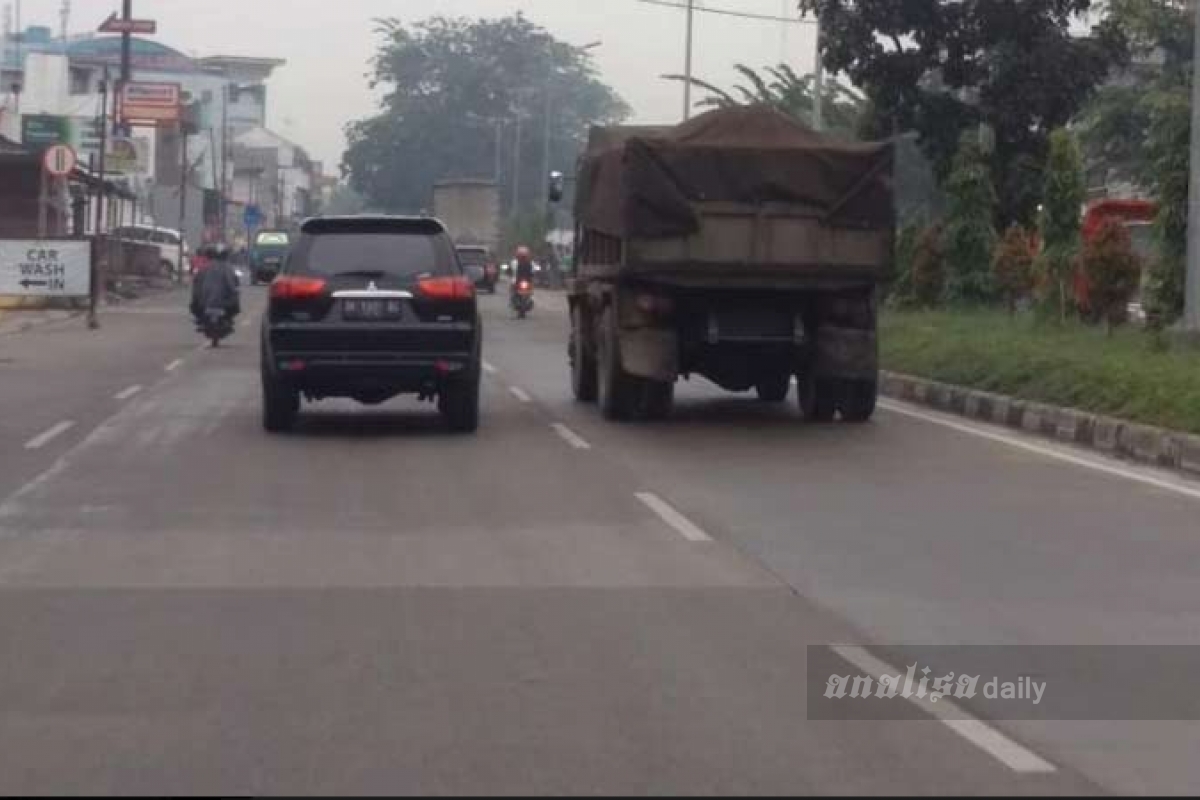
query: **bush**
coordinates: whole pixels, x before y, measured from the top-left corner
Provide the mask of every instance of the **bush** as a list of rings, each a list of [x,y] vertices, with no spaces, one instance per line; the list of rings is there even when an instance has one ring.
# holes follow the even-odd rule
[[[1030,296],[1034,285],[1034,256],[1029,234],[1018,225],[1012,225],[998,244],[993,254],[992,265],[993,278],[997,289],[1007,306],[1010,315],[1015,313],[1018,302]]]
[[[1129,232],[1121,222],[1111,219],[1105,221],[1093,239],[1086,244],[1080,258],[1080,263],[1089,285],[1089,299],[1099,318],[1104,320],[1110,336],[1113,327],[1126,321],[1128,304],[1138,288],[1141,275],[1141,264],[1133,250]]]
[[[941,224],[933,224],[926,227],[916,242],[911,263],[911,297],[914,304],[925,307],[931,307],[937,305],[943,294],[945,281],[945,260],[942,248],[943,231]]]
[[[1047,161],[1043,209],[1040,222],[1044,249],[1037,263],[1041,275],[1043,288],[1048,294],[1042,298],[1056,308],[1060,321],[1065,321],[1071,294],[1072,277],[1080,245],[1080,210],[1086,200],[1086,188],[1081,153],[1073,136],[1067,130],[1061,129],[1053,132],[1050,138],[1050,153]]]
[[[990,171],[975,134],[969,133],[963,135],[946,188],[950,199],[943,242],[947,269],[943,295],[948,301],[977,304],[990,302],[995,296],[990,264],[996,237],[993,223],[997,202]]]

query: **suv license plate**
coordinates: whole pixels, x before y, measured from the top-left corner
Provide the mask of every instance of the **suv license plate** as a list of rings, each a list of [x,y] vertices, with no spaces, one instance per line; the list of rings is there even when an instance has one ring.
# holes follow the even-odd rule
[[[343,304],[343,316],[346,320],[363,321],[383,321],[399,319],[402,315],[402,302],[398,299],[344,299]]]

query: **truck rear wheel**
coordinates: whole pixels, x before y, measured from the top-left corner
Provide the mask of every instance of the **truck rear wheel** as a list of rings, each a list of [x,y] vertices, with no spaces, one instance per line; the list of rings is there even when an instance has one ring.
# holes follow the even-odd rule
[[[786,373],[775,375],[760,379],[755,386],[758,399],[764,403],[777,404],[785,401],[790,389],[791,375]]]
[[[603,315],[600,327],[597,364],[598,378],[597,382],[598,400],[602,414],[609,420],[626,420],[631,418],[637,394],[637,379],[624,371],[620,364],[619,347],[615,315],[612,309],[607,309]]]
[[[831,422],[834,418],[838,408],[839,394],[838,381],[827,378],[822,378],[807,374],[799,381],[798,401],[800,409],[805,418],[812,422],[824,423]]]
[[[862,423],[871,419],[876,408],[877,398],[877,380],[843,380],[841,384],[841,390],[838,405],[843,421],[854,423]]]
[[[573,391],[576,401],[583,403],[595,403],[598,395],[596,358],[588,357],[586,344],[587,330],[586,318],[583,311],[577,308],[572,313],[572,329],[569,353]]]

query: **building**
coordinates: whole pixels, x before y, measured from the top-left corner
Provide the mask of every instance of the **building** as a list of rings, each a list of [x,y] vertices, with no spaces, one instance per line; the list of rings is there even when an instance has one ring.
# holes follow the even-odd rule
[[[134,127],[131,137],[139,162],[128,170],[124,180],[140,199],[138,220],[184,229],[192,247],[223,236],[229,240],[242,226],[242,210],[265,179],[271,180],[267,213],[273,219],[293,219],[310,208],[314,165],[301,147],[267,130],[268,79],[284,60],[232,55],[193,58],[156,41],[136,36],[132,38],[132,70],[136,81],[178,84],[185,107],[186,126]],[[121,69],[121,37],[98,35],[55,37],[49,28],[29,27],[20,38],[7,35],[0,61],[0,79],[9,91],[0,91],[0,134],[29,146],[62,140],[76,147],[83,164],[99,162],[102,86],[110,85]]]

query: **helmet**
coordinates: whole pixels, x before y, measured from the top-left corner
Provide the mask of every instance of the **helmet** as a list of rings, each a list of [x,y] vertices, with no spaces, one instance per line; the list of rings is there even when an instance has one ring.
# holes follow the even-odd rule
[[[519,261],[532,261],[532,251],[526,246],[522,245],[517,248],[515,252],[515,258]]]
[[[212,246],[212,257],[219,260],[225,260],[229,258],[230,254],[230,248],[225,243],[217,243]]]

